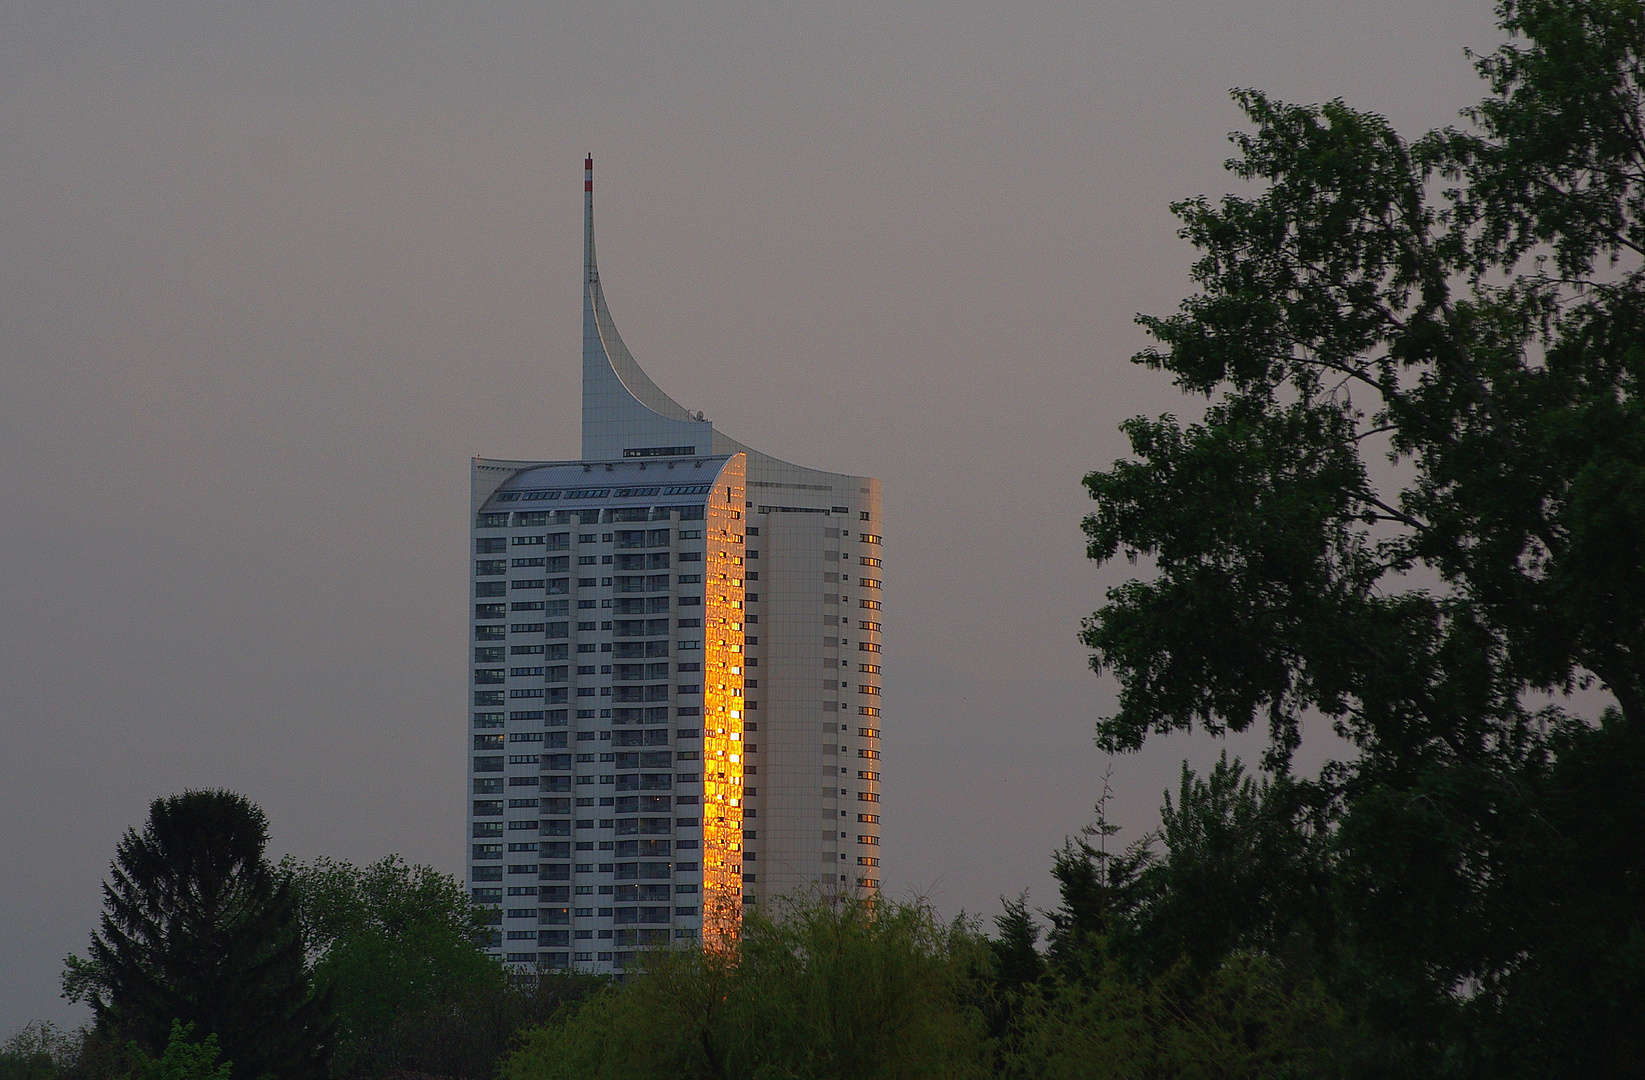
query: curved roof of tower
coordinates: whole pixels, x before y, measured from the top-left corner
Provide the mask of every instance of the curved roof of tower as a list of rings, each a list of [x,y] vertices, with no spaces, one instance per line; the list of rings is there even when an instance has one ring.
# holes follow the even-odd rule
[[[598,359],[602,360],[621,385],[637,403],[664,418],[692,422],[698,419],[658,387],[637,363],[621,338],[612,320],[600,280],[596,260],[592,212],[592,182],[590,178],[585,194],[585,358],[591,347]],[[591,157],[587,174],[592,176]]]
[[[757,459],[792,468],[800,467],[765,455],[715,430],[712,422],[682,406],[661,389],[639,365],[617,331],[603,291],[596,259],[593,223],[592,156],[585,159],[585,270],[583,359],[583,456],[585,460],[612,460],[638,449],[684,451],[678,456],[727,455],[744,452]]]

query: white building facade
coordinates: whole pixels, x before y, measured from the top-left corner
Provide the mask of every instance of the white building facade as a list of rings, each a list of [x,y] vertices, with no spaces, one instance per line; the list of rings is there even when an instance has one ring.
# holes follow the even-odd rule
[[[879,888],[883,548],[880,481],[795,466],[746,447],[674,402],[641,370],[615,331],[594,259],[591,159],[585,163],[585,270],[582,461],[473,461],[469,879],[474,900],[495,912],[494,952],[506,962],[542,968],[620,972],[642,948],[701,940],[709,948],[735,937],[745,906],[807,889],[830,893]]]

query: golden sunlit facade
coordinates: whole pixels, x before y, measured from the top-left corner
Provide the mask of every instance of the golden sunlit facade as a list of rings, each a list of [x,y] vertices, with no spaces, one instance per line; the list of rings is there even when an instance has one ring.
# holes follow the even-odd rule
[[[737,454],[722,468],[714,495],[707,508],[704,613],[702,933],[704,948],[725,949],[735,942],[741,926],[743,881],[744,727],[744,552],[746,548],[743,519],[746,455]]]

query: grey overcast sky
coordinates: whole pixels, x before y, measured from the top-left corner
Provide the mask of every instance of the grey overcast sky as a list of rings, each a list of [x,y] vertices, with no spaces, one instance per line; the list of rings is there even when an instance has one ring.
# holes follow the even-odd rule
[[[1294,102],[1342,97],[1413,132],[1447,123],[1483,92],[1464,53],[1500,42],[1486,0],[1264,0],[833,2],[616,2],[34,3],[0,4],[0,836],[0,1037],[31,1018],[81,1019],[56,993],[61,957],[84,946],[114,843],[155,797],[196,785],[237,788],[270,813],[274,853],[370,860],[388,853],[462,871],[467,459],[577,456],[581,161],[595,154],[603,277],[619,328],[657,383],[740,439],[791,460],[886,481],[885,881],[894,894],[927,894],[943,912],[995,913],[1002,892],[1050,905],[1049,853],[1090,818],[1107,767],[1090,731],[1113,691],[1087,669],[1077,624],[1125,569],[1097,570],[1083,559],[1081,474],[1124,453],[1116,425],[1129,414],[1198,408],[1126,358],[1143,344],[1133,313],[1170,311],[1188,290],[1189,249],[1175,237],[1170,200],[1231,190],[1225,134],[1240,125],[1227,89],[1255,85]],[[1203,760],[1215,747],[1180,738],[1113,762],[1114,818],[1146,829],[1183,756]]]

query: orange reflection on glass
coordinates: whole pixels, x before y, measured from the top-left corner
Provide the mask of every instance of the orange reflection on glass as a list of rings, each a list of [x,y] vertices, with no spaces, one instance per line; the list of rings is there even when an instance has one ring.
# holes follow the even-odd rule
[[[707,511],[704,627],[703,860],[702,864],[703,916],[702,939],[705,948],[722,952],[733,948],[739,936],[743,903],[742,831],[743,827],[743,768],[740,741],[743,724],[743,678],[739,664],[744,639],[740,611],[745,596],[741,580],[725,572],[741,561],[746,457],[738,453],[723,468]]]

